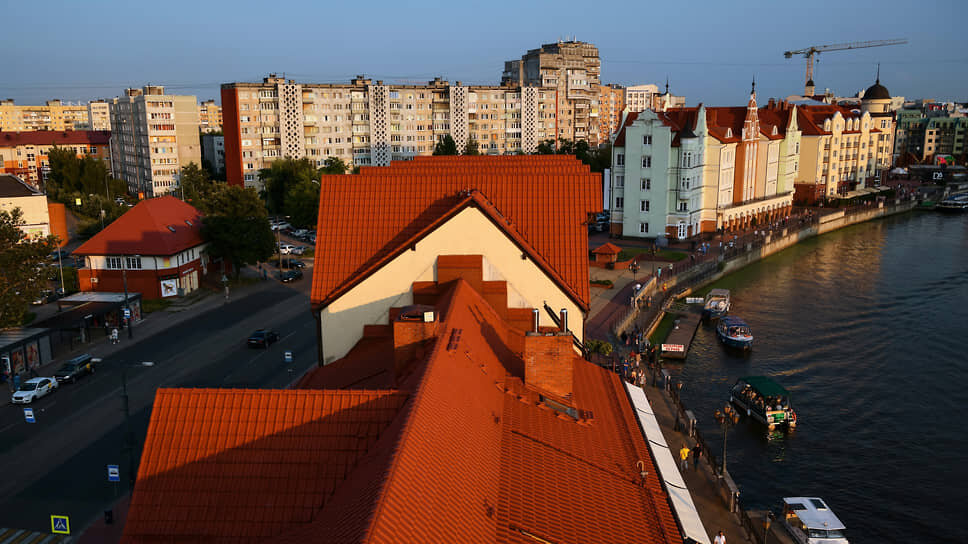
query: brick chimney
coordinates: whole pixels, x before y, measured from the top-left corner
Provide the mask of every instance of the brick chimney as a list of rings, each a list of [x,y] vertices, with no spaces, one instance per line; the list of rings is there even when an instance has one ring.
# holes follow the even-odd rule
[[[425,305],[412,305],[401,309],[393,322],[394,366],[395,373],[399,375],[407,367],[410,362],[425,356],[427,347],[436,336],[438,320],[434,307]]]
[[[558,333],[542,334],[529,333],[525,338],[524,360],[525,366],[525,384],[559,399],[570,399],[573,391],[573,360],[575,354],[570,333]]]

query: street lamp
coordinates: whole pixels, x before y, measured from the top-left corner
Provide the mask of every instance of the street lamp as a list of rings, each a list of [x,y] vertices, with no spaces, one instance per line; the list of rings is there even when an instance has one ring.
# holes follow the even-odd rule
[[[120,365],[121,369],[122,395],[122,408],[124,415],[124,444],[123,451],[127,451],[129,476],[129,486],[133,489],[135,477],[134,469],[135,463],[134,464],[133,431],[131,430],[130,419],[129,397],[127,389],[126,370],[128,366],[135,367],[137,366],[150,367],[154,366],[154,362],[142,362],[135,364],[129,364],[122,361]]]
[[[726,472],[726,457],[727,435],[728,429],[738,423],[740,416],[729,404],[726,404],[722,411],[716,409],[714,416],[718,422],[722,425],[723,431],[723,449],[722,456],[720,477],[724,477]]]
[[[128,257],[127,255],[121,255],[122,273],[124,296],[124,306],[125,314],[130,314],[130,309],[128,299],[128,293],[126,277],[126,261]],[[133,336],[133,334],[130,317],[124,317],[126,327],[128,331],[128,336],[130,340]],[[140,258],[140,255],[133,255],[134,258]]]

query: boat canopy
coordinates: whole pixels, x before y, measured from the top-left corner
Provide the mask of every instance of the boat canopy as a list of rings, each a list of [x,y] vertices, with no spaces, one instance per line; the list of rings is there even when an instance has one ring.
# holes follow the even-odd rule
[[[706,297],[707,300],[711,298],[728,298],[730,295],[730,290],[718,288],[710,290]]]
[[[820,497],[785,497],[783,501],[797,516],[808,529],[831,530],[846,530],[845,526],[829,508]]]
[[[762,395],[768,397],[789,397],[789,392],[784,388],[769,378],[764,376],[748,376],[740,378],[740,380],[750,385],[755,390]]]
[[[719,322],[724,326],[729,327],[748,327],[748,324],[743,320],[737,317],[733,316],[727,316]]]

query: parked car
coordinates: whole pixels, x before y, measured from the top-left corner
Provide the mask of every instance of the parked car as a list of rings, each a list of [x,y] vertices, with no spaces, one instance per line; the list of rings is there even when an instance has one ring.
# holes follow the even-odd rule
[[[283,272],[280,277],[280,280],[285,283],[292,282],[299,279],[303,278],[303,273],[300,269],[296,268]]]
[[[270,223],[270,227],[272,231],[276,231],[290,229],[293,227],[287,222],[282,222],[280,223]]]
[[[273,343],[279,341],[279,334],[271,329],[258,329],[247,338],[247,347],[260,347],[266,349]]]
[[[309,231],[306,229],[297,229],[292,232],[292,236],[296,238],[301,239],[308,234]]]
[[[98,358],[94,358],[89,354],[83,354],[65,362],[55,373],[54,377],[58,383],[70,382],[74,383],[77,378],[89,374],[93,374],[95,370],[95,365],[102,360]]]
[[[279,253],[282,255],[286,255],[291,253],[294,248],[297,247],[290,244],[280,244],[278,247]]]
[[[28,380],[21,384],[20,388],[14,392],[11,402],[15,404],[28,404],[53,392],[58,386],[57,380],[52,377],[36,377]]]
[[[47,303],[57,298],[53,291],[49,289],[44,289],[36,299],[32,301],[32,305],[42,305]]]
[[[296,246],[291,249],[290,253],[297,255],[303,255],[305,252],[307,248],[304,246]]]

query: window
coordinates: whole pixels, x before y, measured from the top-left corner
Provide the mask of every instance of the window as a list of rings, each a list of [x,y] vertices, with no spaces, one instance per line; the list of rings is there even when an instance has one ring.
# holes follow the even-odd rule
[[[641,200],[640,203],[640,211],[642,212],[646,212],[650,211],[650,201],[648,200]]]
[[[643,145],[652,145],[652,135],[644,135],[643,138]]]
[[[617,154],[616,159],[616,166],[624,166],[625,163],[624,158],[625,160],[624,154],[619,153],[621,154]]]
[[[650,168],[651,166],[651,156],[643,156],[642,159],[642,167],[645,168]]]
[[[622,197],[616,197],[615,200],[615,209],[620,210],[624,208],[624,198]]]
[[[121,269],[122,266],[121,261],[121,257],[106,257],[106,267],[109,269]]]
[[[131,269],[137,270],[142,268],[141,259],[140,257],[126,257],[126,268]]]
[[[622,175],[616,175],[615,178],[615,187],[616,189],[620,189],[624,188],[624,176]]]
[[[644,223],[639,223],[639,233],[642,234],[647,234],[649,231],[649,226],[647,222],[642,222]]]
[[[679,210],[680,212],[684,212],[688,211],[688,207],[687,202],[680,202],[679,205]]]
[[[643,190],[650,190],[651,188],[651,179],[649,178],[644,178],[642,179],[641,180],[641,185],[640,189]]]

